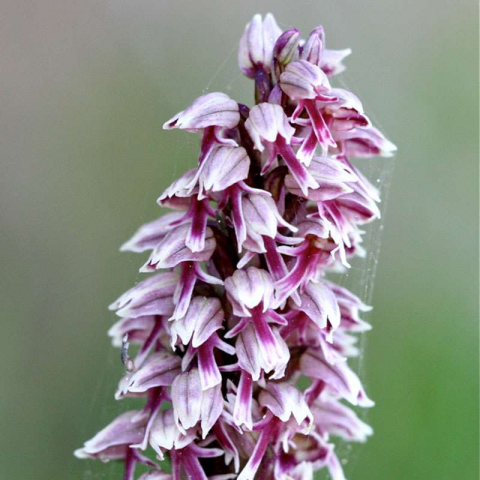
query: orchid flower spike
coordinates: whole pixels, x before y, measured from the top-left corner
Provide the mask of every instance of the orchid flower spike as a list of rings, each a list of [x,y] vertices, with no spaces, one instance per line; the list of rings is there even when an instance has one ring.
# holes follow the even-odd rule
[[[191,169],[174,181],[158,199],[159,206],[174,210],[140,227],[120,250],[149,254],[139,272],[150,274],[109,306],[119,318],[109,331],[113,346],[120,348],[125,369],[114,398],[127,402],[134,396],[144,407],[120,414],[75,452],[76,457],[124,462],[124,480],[208,480],[312,480],[317,470],[327,469],[333,480],[346,479],[331,437],[346,442],[364,442],[374,432],[347,404],[363,408],[374,406],[360,380],[349,364],[350,358],[359,355],[355,334],[372,328],[361,316],[371,309],[349,290],[328,280],[329,272],[348,269],[353,258],[364,254],[361,226],[380,217],[378,192],[352,163],[350,157],[392,156],[396,147],[370,122],[359,99],[352,92],[330,85],[350,50],[327,50],[323,26],[315,27],[304,41],[296,28],[283,32],[271,14],[254,16],[241,37],[238,54],[239,69],[255,83],[255,104],[248,108],[221,92],[206,93],[165,123],[164,128],[202,134],[199,154]],[[300,376],[310,379],[310,386],[304,391],[299,386]],[[169,472],[162,471],[159,462],[169,460]],[[142,465],[142,475],[135,478],[136,466]]]

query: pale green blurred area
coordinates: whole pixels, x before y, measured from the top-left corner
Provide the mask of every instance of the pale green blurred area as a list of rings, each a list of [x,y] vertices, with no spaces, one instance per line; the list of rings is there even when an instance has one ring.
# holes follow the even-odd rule
[[[477,2],[376,0],[361,2],[225,1],[97,0],[49,1],[3,0],[0,5],[1,201],[0,299],[1,307],[0,479],[88,479],[92,463],[75,459],[71,453],[119,411],[130,407],[116,404],[112,395],[123,368],[105,333],[115,318],[105,307],[141,277],[137,272],[145,257],[118,253],[118,247],[140,224],[160,214],[154,200],[176,176],[195,165],[198,137],[186,133],[161,131],[162,123],[206,90],[222,89],[240,101],[251,103],[251,83],[236,70],[236,45],[246,23],[255,12],[273,12],[283,29],[295,26],[305,34],[319,23],[325,25],[329,48],[354,48],[341,81],[361,98],[369,115],[399,147],[388,206],[374,292],[373,330],[368,336],[361,375],[377,405],[366,417],[375,429],[375,437],[349,455],[346,469],[348,480],[475,480],[478,476],[478,14]],[[105,473],[104,479],[120,478],[110,466],[98,466],[93,471]]]

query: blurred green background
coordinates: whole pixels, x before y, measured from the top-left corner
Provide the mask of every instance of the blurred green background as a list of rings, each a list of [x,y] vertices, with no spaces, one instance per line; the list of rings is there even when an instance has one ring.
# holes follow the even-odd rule
[[[346,469],[348,480],[475,480],[478,476],[478,10],[476,1],[284,1],[41,0],[3,0],[0,5],[0,66],[1,138],[0,211],[1,220],[0,279],[1,324],[0,479],[45,479],[120,478],[110,467],[75,460],[71,452],[125,405],[115,405],[112,392],[123,369],[105,333],[115,318],[105,307],[139,278],[137,271],[144,257],[118,253],[118,247],[140,224],[157,216],[156,198],[177,175],[195,164],[198,137],[186,133],[162,131],[161,124],[203,92],[222,89],[240,101],[251,103],[251,83],[236,70],[236,46],[245,24],[254,13],[272,11],[283,28],[296,27],[306,34],[320,22],[326,27],[328,47],[354,49],[340,81],[362,99],[367,112],[399,147],[389,198],[373,298],[372,332],[368,336],[361,375],[377,405],[367,416],[376,434],[366,445],[352,450]],[[391,172],[382,160],[371,172]]]

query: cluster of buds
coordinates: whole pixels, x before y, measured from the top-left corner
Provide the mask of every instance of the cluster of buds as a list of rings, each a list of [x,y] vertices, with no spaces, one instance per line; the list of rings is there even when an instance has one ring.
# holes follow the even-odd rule
[[[358,98],[352,92],[330,86],[330,78],[344,70],[342,62],[350,50],[327,50],[322,26],[314,29],[305,41],[295,29],[282,32],[272,15],[256,15],[247,26],[239,44],[239,67],[255,84],[256,104],[250,108],[221,93],[205,94],[164,124],[165,129],[182,129],[202,135],[197,166],[176,180],[159,198],[158,203],[175,211],[141,227],[121,250],[151,253],[140,272],[152,273],[109,306],[121,318],[109,331],[114,345],[121,348],[126,371],[115,398],[144,397],[144,408],[123,413],[75,452],[78,457],[124,461],[126,480],[132,480],[138,463],[152,467],[140,480],[222,479],[311,480],[318,469],[327,468],[333,480],[345,478],[331,437],[362,443],[373,431],[343,401],[359,408],[374,405],[346,360],[359,354],[354,334],[371,329],[359,315],[371,309],[348,290],[327,280],[326,273],[348,268],[351,257],[363,255],[361,226],[379,217],[377,189],[350,163],[350,157],[391,156],[395,148],[369,121]],[[170,471],[160,471],[158,461],[169,460]],[[138,346],[135,357],[128,356],[127,345]]]

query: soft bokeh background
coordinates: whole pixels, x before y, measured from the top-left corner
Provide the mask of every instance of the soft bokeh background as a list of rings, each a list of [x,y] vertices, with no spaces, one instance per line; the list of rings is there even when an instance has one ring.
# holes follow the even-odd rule
[[[222,89],[244,102],[249,102],[251,83],[236,71],[236,44],[246,22],[257,12],[272,11],[283,28],[296,26],[306,34],[320,22],[325,26],[329,48],[354,48],[341,81],[360,96],[368,112],[399,147],[388,206],[373,300],[375,309],[361,373],[377,406],[367,415],[377,434],[364,446],[354,449],[346,468],[349,480],[473,480],[478,478],[478,359],[477,354],[478,236],[478,9],[476,1],[394,0],[348,1],[292,1],[30,0],[3,0],[0,4],[0,153],[0,234],[1,373],[0,414],[0,479],[89,479],[91,464],[74,459],[71,452],[118,411],[111,394],[123,369],[105,334],[114,319],[105,307],[139,277],[136,272],[144,257],[118,253],[118,246],[142,223],[157,216],[156,197],[177,175],[194,165],[198,139],[194,135],[160,130],[163,122],[208,89]],[[106,471],[104,478],[120,478],[110,466],[101,466],[93,472]]]

